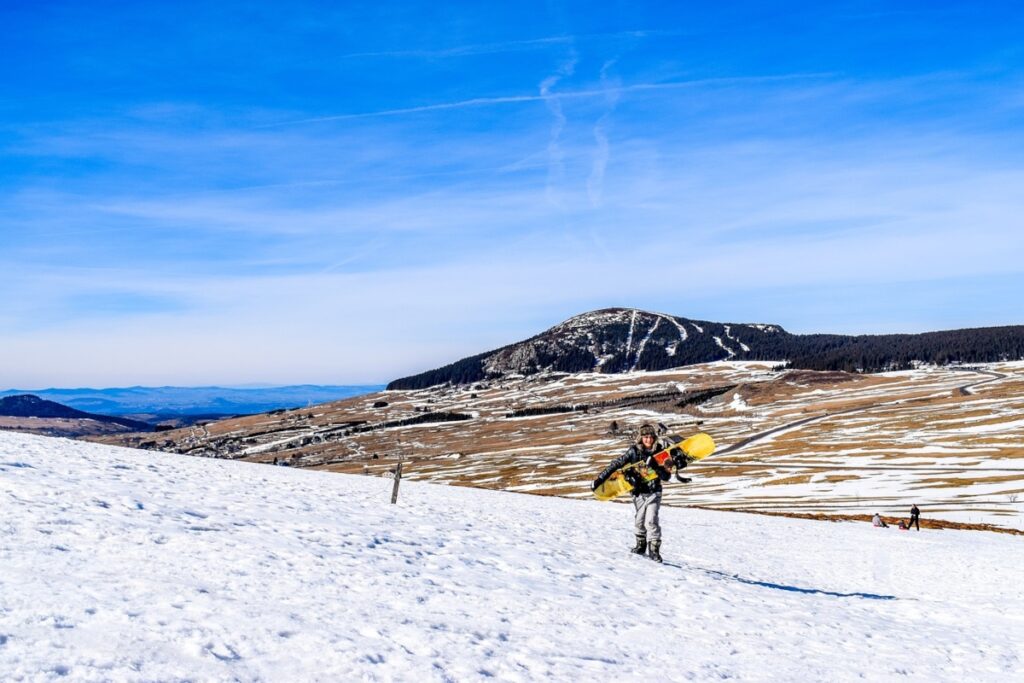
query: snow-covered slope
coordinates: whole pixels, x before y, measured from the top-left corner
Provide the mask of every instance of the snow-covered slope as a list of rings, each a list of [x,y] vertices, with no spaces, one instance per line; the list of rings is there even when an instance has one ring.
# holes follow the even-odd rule
[[[1018,537],[979,532],[911,531],[680,509],[663,509],[665,566],[629,555],[630,506],[403,482],[398,505],[389,505],[391,481],[138,451],[0,432],[0,680],[485,680],[721,680],[1010,680],[1024,668],[1024,574]]]

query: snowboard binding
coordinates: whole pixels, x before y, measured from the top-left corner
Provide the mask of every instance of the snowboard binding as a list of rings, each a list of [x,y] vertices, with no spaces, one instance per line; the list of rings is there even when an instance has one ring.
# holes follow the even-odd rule
[[[687,477],[683,477],[680,473],[681,470],[686,468],[690,461],[682,450],[678,448],[674,448],[670,450],[672,461],[676,468],[675,475],[676,480],[681,483],[686,484],[690,483],[692,479]]]

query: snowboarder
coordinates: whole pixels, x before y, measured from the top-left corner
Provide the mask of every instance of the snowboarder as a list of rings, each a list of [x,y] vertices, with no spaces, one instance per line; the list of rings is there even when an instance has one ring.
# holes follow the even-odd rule
[[[638,442],[630,446],[628,450],[609,464],[593,482],[592,489],[597,489],[616,471],[628,465],[640,463],[657,473],[657,479],[650,481],[643,478],[639,469],[635,468],[626,471],[626,475],[633,488],[631,493],[635,510],[634,525],[636,544],[631,552],[642,555],[648,552],[651,559],[660,563],[661,531],[659,520],[659,512],[662,495],[662,481],[668,481],[672,473],[656,463],[651,456],[665,448],[666,444],[659,445],[655,429],[650,424],[643,424],[640,429]]]
[[[878,527],[887,528],[888,525],[885,522],[876,511],[872,519],[873,526]]]
[[[919,520],[920,512],[915,502],[912,506],[910,513],[911,514],[910,521],[908,525],[908,529],[912,526],[916,527],[916,530],[920,531]]]

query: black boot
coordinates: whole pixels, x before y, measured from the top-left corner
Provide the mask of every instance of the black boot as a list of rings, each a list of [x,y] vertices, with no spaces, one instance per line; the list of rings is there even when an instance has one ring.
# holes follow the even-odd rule
[[[656,562],[661,563],[663,562],[660,552],[661,540],[652,540],[649,545],[650,547],[649,555],[650,559]]]
[[[642,536],[638,535],[636,538],[636,545],[631,551],[632,553],[640,555],[645,555],[647,548],[647,543],[646,536]]]

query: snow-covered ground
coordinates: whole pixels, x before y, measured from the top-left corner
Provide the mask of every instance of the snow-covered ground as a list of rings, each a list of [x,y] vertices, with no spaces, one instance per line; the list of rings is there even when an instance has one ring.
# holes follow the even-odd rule
[[[1024,569],[1021,537],[982,532],[910,531],[686,509],[663,509],[665,565],[629,555],[631,510],[629,506],[403,482],[398,505],[389,505],[392,481],[131,450],[0,432],[0,680],[131,681],[567,680],[922,681],[1009,681],[1024,672]]]

